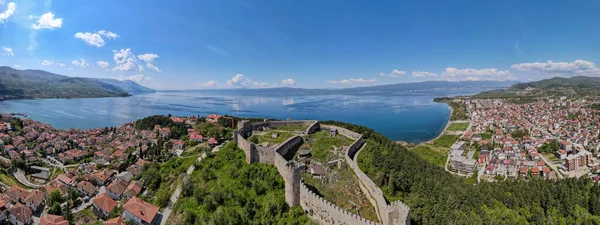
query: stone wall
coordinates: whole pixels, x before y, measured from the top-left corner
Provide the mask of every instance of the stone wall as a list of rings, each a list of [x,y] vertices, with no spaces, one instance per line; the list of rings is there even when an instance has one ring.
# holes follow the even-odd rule
[[[314,133],[319,130],[320,130],[320,123],[317,121],[313,121],[313,123],[307,128],[305,132],[306,134],[310,134]]]
[[[356,140],[361,136],[362,136],[361,134],[354,132],[344,128],[332,125],[325,125],[321,124],[320,126],[321,130],[328,130],[333,129],[337,130],[338,134],[344,135],[345,136],[351,139]]]
[[[320,224],[343,225],[374,225],[378,223],[370,221],[359,216],[351,213],[327,201],[321,197],[312,192],[303,182],[300,182],[300,204],[305,210],[311,219],[317,220]]]
[[[295,165],[293,161],[288,161],[283,158],[280,154],[275,154],[274,160],[274,164],[284,181],[285,191],[285,199],[287,204],[291,207],[296,206],[300,204],[300,169]]]
[[[276,152],[281,156],[285,156],[290,152],[288,151],[292,150],[296,147],[303,142],[303,138],[300,136],[295,136],[290,138],[276,147],[277,148],[273,151]]]
[[[257,158],[256,144],[250,142],[241,135],[242,134],[237,133],[236,136],[236,143],[238,147],[244,151],[246,158],[246,162],[249,164],[258,161]]]
[[[348,148],[344,157],[348,165],[354,172],[359,180],[360,187],[363,193],[365,193],[374,207],[382,224],[388,225],[389,224],[410,224],[409,211],[409,207],[399,201],[395,202],[392,204],[388,205],[382,191],[358,166],[356,160],[361,150],[366,147],[365,141],[363,139],[361,134],[337,126],[327,125],[321,125],[321,129],[336,129],[338,133],[351,139],[355,140]]]

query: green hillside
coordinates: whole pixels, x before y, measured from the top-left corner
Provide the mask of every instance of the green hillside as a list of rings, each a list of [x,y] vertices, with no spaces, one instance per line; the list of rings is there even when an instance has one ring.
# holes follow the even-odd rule
[[[40,70],[18,70],[8,67],[0,67],[0,100],[15,99],[44,98],[80,98],[103,97],[122,97],[131,96],[124,90],[114,85],[103,82],[95,79],[87,78],[70,77],[51,73]]]
[[[483,92],[473,96],[477,98],[519,98],[523,99],[539,97],[560,96],[572,96],[576,97],[589,96],[600,96],[600,77],[575,76],[570,78],[556,77],[533,82],[515,84],[505,90],[496,90]]]

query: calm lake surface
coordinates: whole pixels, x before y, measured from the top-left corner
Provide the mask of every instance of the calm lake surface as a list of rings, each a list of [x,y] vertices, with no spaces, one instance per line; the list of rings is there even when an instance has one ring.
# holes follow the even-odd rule
[[[0,111],[6,113],[16,112],[27,114],[29,118],[47,123],[58,128],[78,128],[82,129],[115,126],[155,114],[182,116],[217,114],[225,114],[243,117],[254,117],[284,119],[288,118],[301,119],[335,120],[368,126],[394,140],[402,140],[415,143],[426,141],[435,137],[441,132],[448,120],[450,111],[447,105],[433,102],[434,97],[477,93],[482,90],[441,91],[396,93],[392,96],[325,95],[313,96],[283,96],[251,95],[239,93],[200,91],[165,92],[137,95],[125,98],[60,99],[18,100],[0,102]]]

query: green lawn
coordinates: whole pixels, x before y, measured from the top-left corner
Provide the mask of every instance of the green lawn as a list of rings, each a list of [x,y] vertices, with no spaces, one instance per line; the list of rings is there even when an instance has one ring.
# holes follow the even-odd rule
[[[306,130],[308,127],[308,125],[294,125],[292,126],[280,126],[276,128],[276,130],[289,131],[306,131]]]
[[[449,153],[449,148],[446,148],[424,143],[410,149],[410,151],[417,153],[419,156],[433,164],[438,166],[443,167],[447,159],[448,151]]]
[[[460,135],[441,135],[438,139],[434,140],[434,145],[441,147],[445,147],[448,148],[452,146],[460,137]]]
[[[344,146],[348,146],[354,142],[354,140],[348,138],[342,135],[336,135],[335,137],[331,137],[329,132],[325,131],[320,131],[315,133],[308,136],[308,143],[304,143],[309,145],[308,149],[312,149],[312,155],[315,160],[325,163],[329,160],[331,160],[333,146],[339,147]]]
[[[486,140],[491,139],[492,135],[492,134],[487,133],[484,133],[480,134],[480,135],[483,140]]]
[[[257,137],[259,141],[259,144],[263,143],[276,144],[280,144],[287,140],[288,139],[294,136],[294,134],[289,132],[281,131],[277,131],[273,130],[275,131],[269,131],[265,133],[262,135],[252,135]],[[274,138],[271,136],[276,133],[278,136]],[[247,140],[251,140],[250,138]]]
[[[23,185],[17,181],[16,180],[12,174],[8,174],[0,173],[0,182],[5,184],[10,187],[15,186],[19,186],[26,189],[31,189]]]
[[[52,180],[58,176],[58,175],[63,174],[64,174],[64,172],[61,168],[57,167],[52,167],[50,175],[50,180]]]
[[[435,165],[443,167],[447,159],[448,154],[450,146],[456,142],[460,136],[458,135],[441,135],[439,138],[433,141],[433,144],[427,143],[423,143],[414,147],[408,150],[416,153],[424,159]]]
[[[469,125],[469,123],[467,122],[453,122],[447,129],[447,131],[465,131]]]

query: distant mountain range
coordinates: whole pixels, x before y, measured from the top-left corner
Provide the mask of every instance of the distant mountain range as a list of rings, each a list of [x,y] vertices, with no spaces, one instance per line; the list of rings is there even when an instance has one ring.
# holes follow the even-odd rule
[[[561,95],[562,96],[596,96],[600,95],[600,77],[576,76],[570,78],[556,77],[533,82],[515,84],[504,90],[497,90],[485,92],[475,95],[475,97],[497,98],[530,97],[544,97]]]
[[[395,96],[419,93],[429,93],[437,91],[448,93],[448,91],[459,93],[471,92],[474,90],[492,90],[506,88],[518,82],[516,81],[462,81],[458,82],[444,81],[426,81],[422,82],[403,83],[362,87],[335,89],[316,89],[294,88],[287,87],[279,88],[249,89],[225,89],[203,90],[186,90],[189,91],[204,91],[228,93],[259,95],[282,96],[289,96],[293,95],[297,96],[308,95],[372,95]]]
[[[121,81],[110,79],[98,79],[90,78],[70,77],[56,74],[41,70],[18,70],[10,67],[2,66],[0,69],[0,100],[15,99],[48,98],[82,98],[105,97],[124,97],[139,93],[153,91],[134,82],[128,81]]]

